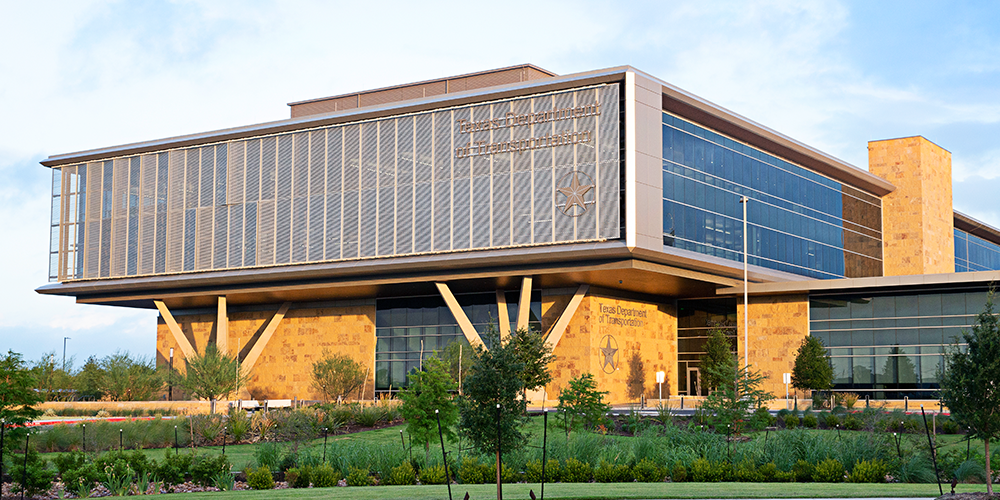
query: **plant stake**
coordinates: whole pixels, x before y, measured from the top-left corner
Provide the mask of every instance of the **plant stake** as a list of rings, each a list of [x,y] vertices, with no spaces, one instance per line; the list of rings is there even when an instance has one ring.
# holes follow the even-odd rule
[[[436,417],[438,426],[444,465],[446,476],[446,482],[449,496],[449,500],[452,500],[452,495],[450,485],[450,476],[448,472],[447,455],[445,449],[440,421],[439,410],[436,409],[435,412]]]
[[[943,497],[943,489],[941,485],[939,472],[936,460],[936,453],[932,438],[931,437],[927,422],[926,415],[924,411],[923,405],[921,405],[921,413],[922,415],[926,433],[928,440],[933,461],[935,470],[936,480],[938,484],[940,493]]]

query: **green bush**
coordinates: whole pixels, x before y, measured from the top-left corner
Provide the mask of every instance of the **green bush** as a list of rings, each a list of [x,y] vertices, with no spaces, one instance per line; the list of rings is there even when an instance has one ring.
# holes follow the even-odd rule
[[[521,474],[510,467],[505,463],[503,463],[501,469],[501,481],[504,483],[514,483],[519,482],[521,478]],[[495,476],[495,466],[491,468],[491,473]]]
[[[370,486],[374,484],[373,479],[369,474],[369,470],[366,468],[359,468],[351,466],[348,473],[346,480],[348,486]]]
[[[855,431],[863,429],[864,425],[862,421],[853,414],[848,414],[844,420],[844,426],[846,429]]]
[[[190,453],[178,453],[168,448],[165,453],[164,459],[158,463],[155,472],[156,475],[167,487],[178,484],[183,483],[190,470],[191,465],[194,455]]]
[[[803,417],[803,426],[807,428],[814,429],[818,427],[818,420],[816,416],[812,414],[810,414]]]
[[[306,466],[306,467],[288,469],[285,473],[285,480],[291,488],[308,488],[311,483],[310,473],[311,473],[310,467]]]
[[[824,416],[824,422],[828,428],[832,429],[836,428],[841,422],[839,417],[836,415],[831,413]]]
[[[457,472],[458,481],[464,484],[487,484],[495,481],[495,467],[491,467],[486,464],[480,464],[478,457],[465,456],[462,460]]]
[[[648,458],[643,458],[632,467],[632,475],[635,481],[640,482],[662,482],[666,474],[664,470],[657,464]]]
[[[739,482],[753,482],[755,483],[764,482],[765,479],[763,474],[758,469],[754,463],[748,459],[745,459],[735,466],[734,471],[735,479]]]
[[[795,473],[788,471],[780,471],[774,462],[770,462],[760,467],[759,470],[764,482],[791,482],[795,480]]]
[[[700,458],[692,462],[690,469],[690,477],[692,482],[719,482],[729,480],[732,472],[732,468],[728,463],[711,461],[703,458]]]
[[[947,418],[942,424],[942,432],[945,434],[955,434],[959,433],[960,429],[960,425],[953,420]]]
[[[208,455],[198,455],[193,458],[190,471],[191,477],[193,481],[203,486],[208,486],[213,485],[214,479],[219,473],[231,473],[232,466],[226,455],[206,456]]]
[[[258,490],[269,490],[274,488],[274,479],[270,468],[262,465],[256,468],[249,468],[246,472],[248,485],[253,489]]]
[[[801,482],[812,482],[815,471],[815,466],[806,460],[798,459],[793,466],[792,472],[796,481]]]
[[[831,458],[827,458],[816,465],[813,475],[813,482],[820,482],[835,483],[844,481],[844,466],[840,461]]]
[[[785,428],[790,429],[795,429],[799,422],[799,418],[793,414],[789,414],[784,417]]]
[[[687,480],[687,470],[683,464],[679,461],[675,463],[675,464],[671,472],[671,482],[683,482]]]
[[[313,487],[318,488],[323,488],[336,486],[341,477],[340,472],[335,470],[331,465],[325,463],[311,468],[310,474]]]
[[[93,463],[87,463],[82,465],[78,468],[66,470],[61,473],[62,482],[66,485],[68,489],[75,491],[85,487],[91,490],[94,485],[100,478],[100,473]]]
[[[446,483],[446,473],[444,465],[439,464],[431,467],[423,467],[420,471],[419,477],[422,484],[430,484],[437,485]]]
[[[594,478],[596,482],[604,483],[625,482],[632,481],[632,476],[630,468],[624,464],[616,464],[610,463],[602,459],[598,466],[594,470]]]
[[[888,469],[888,465],[883,461],[876,458],[871,460],[864,460],[857,462],[848,477],[849,482],[856,483],[879,483],[884,482]]]
[[[761,406],[755,410],[751,418],[751,427],[756,430],[762,430],[769,426],[773,426],[777,419],[771,415],[770,411],[765,407]]]
[[[575,458],[571,457],[566,459],[562,471],[562,478],[563,482],[572,482],[577,483],[590,481],[593,471],[590,465]]]
[[[47,468],[47,461],[41,458],[37,452],[29,447],[26,461],[19,457],[15,458],[13,468],[9,470],[16,486],[14,491],[23,492],[32,497],[38,496],[48,491],[52,484],[56,472]]]
[[[412,485],[416,484],[416,473],[413,468],[412,464],[408,461],[404,461],[398,466],[392,469],[385,481],[385,484],[392,485]]]
[[[526,463],[525,467],[526,481],[530,483],[537,483],[541,482],[542,476],[542,464],[541,460],[533,460]],[[545,468],[545,482],[558,482],[560,479],[560,465],[557,459],[549,459]]]

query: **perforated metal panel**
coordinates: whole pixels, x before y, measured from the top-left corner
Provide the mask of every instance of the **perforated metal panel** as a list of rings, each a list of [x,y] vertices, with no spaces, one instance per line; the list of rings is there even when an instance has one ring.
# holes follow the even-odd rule
[[[64,212],[53,233],[59,252],[60,279],[130,276],[410,254],[618,238],[620,214],[618,86],[606,85],[504,100],[261,137],[95,162],[63,171],[60,210]],[[579,198],[571,202],[566,191],[576,177]],[[76,223],[71,220],[75,206],[81,211]]]

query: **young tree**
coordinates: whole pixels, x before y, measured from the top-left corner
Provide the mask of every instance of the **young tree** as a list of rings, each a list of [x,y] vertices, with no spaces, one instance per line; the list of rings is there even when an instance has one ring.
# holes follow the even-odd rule
[[[638,350],[632,352],[628,360],[629,371],[628,376],[626,381],[627,395],[630,399],[639,400],[645,392],[645,379],[644,364]]]
[[[45,401],[67,401],[73,398],[73,378],[70,374],[72,363],[72,357],[67,365],[68,370],[64,370],[62,364],[56,361],[55,352],[50,352],[43,355],[39,361],[35,362],[31,372],[36,380],[36,388]]]
[[[797,352],[791,377],[792,385],[795,389],[820,391],[831,389],[833,380],[833,370],[826,349],[821,340],[815,337],[807,336],[802,342]]]
[[[113,401],[137,401],[150,400],[162,388],[163,382],[156,370],[152,360],[139,356],[133,359],[129,353],[119,351],[102,359],[100,363],[102,372],[100,389],[106,399]]]
[[[775,397],[770,393],[760,388],[766,378],[760,371],[752,370],[748,365],[738,369],[734,367],[724,372],[720,371],[715,373],[718,379],[727,381],[718,386],[716,390],[709,394],[702,406],[702,408],[714,414],[716,426],[730,425],[733,433],[737,435],[741,433],[746,420],[752,411],[763,406]]]
[[[22,359],[20,354],[9,350],[5,357],[0,358],[0,419],[3,419],[5,426],[21,426],[42,414],[34,406],[43,400],[34,389],[35,381]]]
[[[429,358],[423,364],[423,370],[409,374],[409,387],[399,393],[399,398],[402,402],[400,413],[406,421],[408,433],[413,441],[425,447],[425,463],[429,463],[429,454],[430,444],[438,439],[437,419],[439,415],[443,434],[452,442],[455,438],[453,428],[458,419],[458,410],[449,391],[455,390],[456,385],[451,379],[444,362],[434,358]]]
[[[102,380],[105,375],[99,359],[94,356],[90,356],[81,369],[74,377],[74,385],[77,390],[78,397],[82,400],[88,400],[97,401],[102,399],[104,395],[103,391],[101,390]]]
[[[204,354],[197,354],[189,359],[185,359],[185,372],[180,381],[180,385],[187,393],[196,398],[210,400],[217,400],[226,398],[246,385],[246,377],[241,368],[236,355],[228,355],[219,351],[216,344],[211,343],[206,346]]]
[[[434,352],[434,356],[442,361],[445,365],[447,371],[452,380],[459,388],[461,394],[461,387],[473,364],[475,350],[466,341],[457,341],[449,344],[442,350]]]
[[[482,453],[491,454],[497,451],[498,425],[500,429],[500,448],[504,453],[521,448],[527,440],[522,428],[526,421],[526,401],[521,397],[524,386],[522,375],[525,366],[512,341],[502,342],[495,330],[491,329],[485,335],[488,344],[494,346],[489,350],[477,345],[473,366],[465,380],[463,396],[459,399],[460,417],[460,431]],[[500,405],[499,422],[497,416],[497,405]]]
[[[552,348],[550,344],[546,343],[543,334],[535,329],[522,329],[511,332],[508,342],[524,367],[519,375],[522,381],[524,391],[536,390],[551,382],[552,376],[547,367],[556,359],[552,354]]]
[[[324,350],[322,358],[313,364],[313,386],[322,393],[328,401],[335,399],[339,401],[362,388],[367,380],[368,372],[361,364],[344,354],[334,353]]]
[[[560,392],[558,407],[561,411],[561,418],[568,438],[572,430],[581,426],[592,428],[600,423],[610,409],[610,405],[603,401],[604,396],[609,394],[605,391],[598,391],[596,382],[592,373],[584,373],[578,377],[570,380],[567,387]]]
[[[732,350],[732,346],[722,327],[717,325],[709,331],[709,338],[705,345],[705,354],[701,357],[700,370],[702,378],[710,393],[723,384],[729,382],[728,375],[736,370],[736,362]]]
[[[968,439],[982,439],[985,443],[987,494],[992,496],[992,474],[989,445],[990,441],[1000,438],[1000,354],[1000,322],[994,310],[994,294],[991,289],[983,311],[977,317],[970,331],[962,331],[963,342],[968,346],[963,350],[958,344],[950,348],[946,356],[946,367],[941,376],[941,400],[949,409],[953,418],[968,430]]]

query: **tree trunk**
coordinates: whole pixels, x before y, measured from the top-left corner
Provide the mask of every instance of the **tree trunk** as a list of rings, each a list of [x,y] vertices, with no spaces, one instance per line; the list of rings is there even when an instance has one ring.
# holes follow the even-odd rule
[[[988,437],[984,440],[985,444],[986,462],[987,484],[987,495],[993,495],[992,482],[992,476],[990,458],[989,443],[989,439]]]

